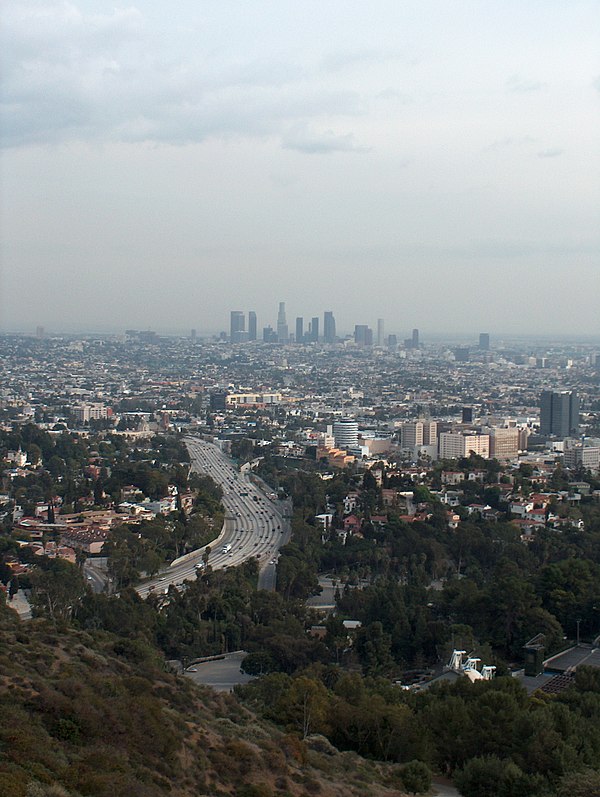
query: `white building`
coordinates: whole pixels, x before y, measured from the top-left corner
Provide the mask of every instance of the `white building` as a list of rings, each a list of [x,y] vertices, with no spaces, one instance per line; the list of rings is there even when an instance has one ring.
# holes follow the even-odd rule
[[[574,469],[581,467],[587,470],[598,471],[600,468],[600,447],[592,446],[586,446],[581,444],[577,444],[571,447],[566,447],[564,451],[564,465],[569,468]]]
[[[437,422],[425,420],[418,420],[402,424],[401,430],[402,448],[412,450],[418,447],[433,445],[437,444],[438,432]]]
[[[344,418],[335,422],[333,430],[335,444],[336,448],[343,450],[358,449],[358,424],[353,418]]]
[[[439,455],[441,459],[455,459],[463,457],[468,457],[472,453],[480,456],[486,459],[490,457],[490,436],[486,434],[481,434],[465,432],[442,432],[439,436]]]

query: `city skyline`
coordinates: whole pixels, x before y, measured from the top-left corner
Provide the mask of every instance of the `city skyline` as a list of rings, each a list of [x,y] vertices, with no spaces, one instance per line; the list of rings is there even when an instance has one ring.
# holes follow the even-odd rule
[[[484,328],[492,334],[600,334],[596,305],[600,289],[598,214],[600,207],[600,74],[597,0],[569,4],[465,3],[406,2],[299,4],[291,2],[204,6],[182,0],[174,16],[153,0],[114,10],[95,0],[7,0],[1,32],[4,110],[1,202],[0,330],[8,331],[141,328],[220,332],[231,307],[253,308],[260,319],[271,318],[272,296],[288,298],[288,324],[315,302],[334,309],[339,332],[386,319],[386,332],[422,330],[459,335]]]

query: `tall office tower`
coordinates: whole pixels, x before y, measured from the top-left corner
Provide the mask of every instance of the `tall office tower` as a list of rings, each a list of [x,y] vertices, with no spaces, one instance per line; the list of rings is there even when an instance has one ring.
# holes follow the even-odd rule
[[[319,341],[319,317],[313,317],[310,326],[310,337],[311,341],[315,342]]]
[[[423,446],[423,423],[419,421],[414,421],[402,424],[401,431],[402,448],[405,449],[409,448],[413,449],[417,446]]]
[[[423,441],[424,445],[436,445],[438,442],[438,422],[425,419],[423,422]]]
[[[490,434],[490,457],[500,460],[509,460],[518,458],[519,446],[519,429],[515,427],[510,428],[496,427],[492,427]]]
[[[352,418],[342,418],[341,420],[334,422],[333,429],[335,444],[336,448],[345,450],[358,448],[358,423]]]
[[[354,337],[354,341],[357,346],[364,347],[368,347],[373,345],[373,331],[366,325],[355,325]]]
[[[295,339],[297,343],[304,343],[303,317],[297,317],[295,327],[296,332],[295,333]]]
[[[248,316],[248,341],[257,341],[257,317],[255,311],[249,311]]]
[[[285,302],[280,302],[277,323],[277,335],[278,341],[284,343],[288,342],[289,338],[288,326],[287,324],[285,310]]]
[[[334,316],[332,311],[324,311],[324,326],[323,330],[324,336],[324,341],[327,343],[331,343],[335,342],[336,338],[336,325]]]
[[[191,329],[190,338],[192,342],[196,342],[197,338],[197,333],[196,329]]]
[[[235,343],[240,342],[245,336],[245,314],[241,311],[231,311],[230,318],[230,342]]]
[[[419,330],[415,328],[415,329],[412,330],[412,348],[415,349],[419,349]]]
[[[540,433],[544,436],[554,436],[562,438],[578,434],[579,420],[579,398],[576,392],[563,392],[543,391],[540,398]]]
[[[490,347],[490,337],[489,333],[480,333],[479,338],[479,349],[482,350],[488,351]]]
[[[424,419],[413,421],[404,423],[401,428],[402,438],[402,448],[414,448],[418,446],[429,445],[436,445],[438,440],[437,433],[437,422]]]
[[[276,331],[269,325],[263,329],[263,342],[270,343],[278,343],[278,336]]]
[[[384,320],[381,318],[377,320],[377,347],[383,347],[385,334],[384,329]]]
[[[473,424],[473,408],[466,406],[462,408],[462,424]]]
[[[388,336],[388,349],[391,351],[395,351],[397,348],[398,344],[397,340],[397,336],[394,334],[392,334]]]

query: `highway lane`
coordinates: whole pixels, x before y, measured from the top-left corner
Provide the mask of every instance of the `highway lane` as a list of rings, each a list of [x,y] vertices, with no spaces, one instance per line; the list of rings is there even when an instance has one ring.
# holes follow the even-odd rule
[[[215,445],[195,437],[186,437],[184,441],[190,454],[192,470],[209,476],[222,487],[225,518],[223,530],[217,539],[210,544],[209,565],[214,569],[236,566],[253,557],[258,558],[260,566],[259,588],[275,589],[276,567],[280,547],[288,541],[290,536],[289,505],[271,497],[253,481],[248,473],[240,473],[232,461]],[[167,592],[170,585],[180,586],[186,579],[192,580],[196,577],[197,569],[202,567],[205,548],[201,548],[179,559],[155,577],[137,588],[138,593],[144,598],[150,593]]]

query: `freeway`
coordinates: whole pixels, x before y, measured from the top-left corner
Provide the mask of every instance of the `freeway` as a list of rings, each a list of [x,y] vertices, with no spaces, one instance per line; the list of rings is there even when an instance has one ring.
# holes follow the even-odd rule
[[[218,538],[210,544],[209,565],[214,569],[236,566],[253,557],[258,558],[260,565],[259,588],[274,590],[279,548],[290,539],[289,506],[270,496],[254,482],[248,472],[240,473],[232,461],[214,444],[195,437],[186,437],[184,441],[189,451],[192,470],[209,476],[222,487],[225,516],[224,526]],[[199,568],[203,567],[204,547],[177,559],[156,577],[139,586],[136,591],[144,598],[151,592],[166,593],[170,585],[181,586],[186,579],[194,579]]]

